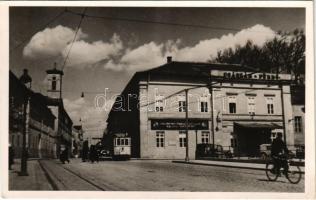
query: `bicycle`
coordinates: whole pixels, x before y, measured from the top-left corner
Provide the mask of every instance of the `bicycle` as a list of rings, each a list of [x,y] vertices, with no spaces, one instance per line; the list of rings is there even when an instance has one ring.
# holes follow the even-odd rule
[[[269,159],[266,164],[266,170],[265,170],[268,180],[272,181],[276,181],[278,177],[282,176],[281,175],[281,171],[283,173],[290,183],[295,184],[299,183],[302,177],[302,173],[300,167],[298,166],[290,166],[290,160],[288,156],[279,156],[275,159],[280,159],[281,166],[278,170],[276,166],[275,168],[275,162],[273,159]],[[288,166],[283,166],[286,165]],[[287,169],[289,170],[284,170]]]

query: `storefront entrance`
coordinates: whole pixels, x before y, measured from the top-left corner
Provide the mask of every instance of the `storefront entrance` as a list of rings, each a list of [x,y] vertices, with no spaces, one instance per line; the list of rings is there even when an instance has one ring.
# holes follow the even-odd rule
[[[240,156],[256,157],[260,156],[260,145],[263,144],[270,144],[271,142],[271,130],[275,128],[275,125],[259,124],[251,123],[253,124],[243,124],[235,123],[234,126],[234,132],[236,136],[236,143],[237,141],[236,148],[236,153]]]

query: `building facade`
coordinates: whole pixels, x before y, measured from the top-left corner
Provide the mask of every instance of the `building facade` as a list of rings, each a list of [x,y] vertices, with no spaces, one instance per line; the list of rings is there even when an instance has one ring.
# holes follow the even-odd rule
[[[47,105],[46,97],[41,94],[32,91],[19,81],[19,80],[10,70],[9,83],[9,98],[10,102],[9,111],[9,142],[14,150],[16,157],[21,157],[22,147],[23,130],[25,127],[26,137],[26,146],[28,150],[28,156],[32,158],[56,158],[56,143],[55,139],[56,133],[54,128],[55,121],[55,117]],[[26,107],[24,113],[24,105]]]
[[[293,126],[289,121],[293,115],[290,90],[291,76],[287,74],[275,74],[259,73],[250,68],[238,65],[180,62],[174,62],[170,60],[164,65],[150,70],[136,73],[116,100],[108,117],[107,136],[108,141],[116,133],[126,133],[131,137],[132,147],[132,156],[147,159],[183,159],[186,155],[186,146],[188,142],[188,154],[191,159],[195,158],[198,144],[208,143],[221,146],[239,156],[258,156],[261,144],[271,143],[277,132],[282,132],[287,145],[294,145],[294,135]],[[186,133],[186,113],[188,117],[188,139]],[[188,112],[185,111],[188,104]]]
[[[70,117],[64,107],[62,96],[62,81],[63,71],[56,69],[56,62],[54,68],[46,71],[47,75],[46,79],[47,85],[47,103],[52,112],[56,116],[55,125],[56,137],[56,141],[57,145],[56,150],[57,157],[59,157],[61,151],[67,149],[70,157],[72,153],[72,133],[73,123]]]

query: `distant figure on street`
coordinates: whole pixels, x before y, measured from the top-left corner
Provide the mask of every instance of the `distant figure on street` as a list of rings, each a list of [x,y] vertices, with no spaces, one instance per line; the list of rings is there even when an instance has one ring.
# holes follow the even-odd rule
[[[9,170],[12,170],[12,166],[14,163],[14,158],[15,154],[12,146],[11,145],[10,143],[9,145]]]
[[[82,152],[82,162],[86,162],[87,158],[88,160],[88,155],[89,149],[88,142],[86,139],[83,143]]]
[[[90,156],[90,160],[93,164],[96,160],[98,162],[99,161],[98,157],[98,153],[96,148],[95,145],[91,145],[90,147],[90,151],[89,158]]]
[[[70,162],[68,155],[68,150],[66,147],[62,152],[60,156],[60,161],[64,164],[65,164],[66,160],[69,164]]]

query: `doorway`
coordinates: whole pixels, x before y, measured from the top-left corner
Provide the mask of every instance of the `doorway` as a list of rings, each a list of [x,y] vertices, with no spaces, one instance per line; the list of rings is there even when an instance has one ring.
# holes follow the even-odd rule
[[[239,156],[256,157],[260,156],[260,145],[263,144],[270,144],[271,142],[271,128],[263,127],[246,127],[242,126],[234,125],[234,131],[236,134],[237,138],[237,142],[236,146]]]

